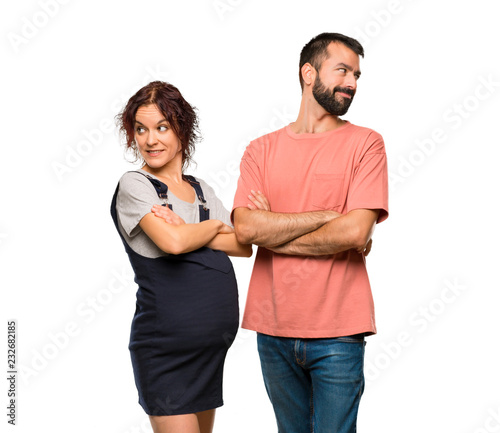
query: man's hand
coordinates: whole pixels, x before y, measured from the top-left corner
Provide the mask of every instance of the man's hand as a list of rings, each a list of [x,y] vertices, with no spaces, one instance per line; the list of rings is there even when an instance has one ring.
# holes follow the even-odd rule
[[[364,254],[365,257],[370,253],[372,245],[372,239],[370,238],[367,244],[363,247],[356,250],[359,254],[360,253]]]
[[[154,205],[151,210],[155,216],[164,219],[168,223],[174,225],[180,225],[185,224],[185,221],[171,210],[168,206]]]
[[[248,197],[252,203],[248,204],[248,208],[252,210],[256,210],[257,209],[262,210],[271,211],[270,203],[269,202],[266,196],[260,191],[255,192],[254,190],[251,190],[251,194]]]

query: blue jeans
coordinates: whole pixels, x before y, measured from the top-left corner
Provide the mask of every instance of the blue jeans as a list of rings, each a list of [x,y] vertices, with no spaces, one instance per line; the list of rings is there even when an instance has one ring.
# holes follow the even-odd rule
[[[259,333],[257,337],[258,347],[265,386],[275,412],[279,433],[355,433],[358,408],[364,388],[363,366],[365,341],[363,336],[317,339],[302,339],[275,337]]]

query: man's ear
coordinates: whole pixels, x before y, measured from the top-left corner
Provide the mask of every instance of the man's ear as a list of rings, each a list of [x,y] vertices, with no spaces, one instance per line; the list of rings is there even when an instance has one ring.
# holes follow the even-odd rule
[[[317,71],[316,70],[310,63],[306,63],[302,66],[301,71],[301,75],[305,86],[313,84],[316,78]]]

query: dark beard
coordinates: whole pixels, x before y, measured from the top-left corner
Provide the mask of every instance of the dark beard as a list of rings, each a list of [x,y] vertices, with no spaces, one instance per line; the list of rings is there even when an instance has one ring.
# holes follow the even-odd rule
[[[313,86],[312,93],[317,102],[329,113],[336,116],[344,115],[348,110],[354,96],[354,91],[348,88],[344,88],[337,86],[331,91],[326,88],[317,75]],[[339,102],[335,97],[335,93],[338,91],[345,93],[351,96],[351,98],[341,98],[343,102]]]

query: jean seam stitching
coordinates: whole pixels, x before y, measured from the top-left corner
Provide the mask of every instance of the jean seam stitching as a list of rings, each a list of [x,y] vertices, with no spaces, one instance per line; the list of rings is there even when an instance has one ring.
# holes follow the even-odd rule
[[[310,432],[313,433],[314,433],[314,389],[311,382],[311,390],[310,409]]]
[[[299,358],[297,355],[298,351],[297,349],[300,348],[300,340],[298,339],[295,340],[294,349],[294,358],[296,363],[303,368],[305,364],[306,360],[305,359],[305,345],[306,343],[304,341],[304,347],[302,352],[303,352],[304,359]]]

